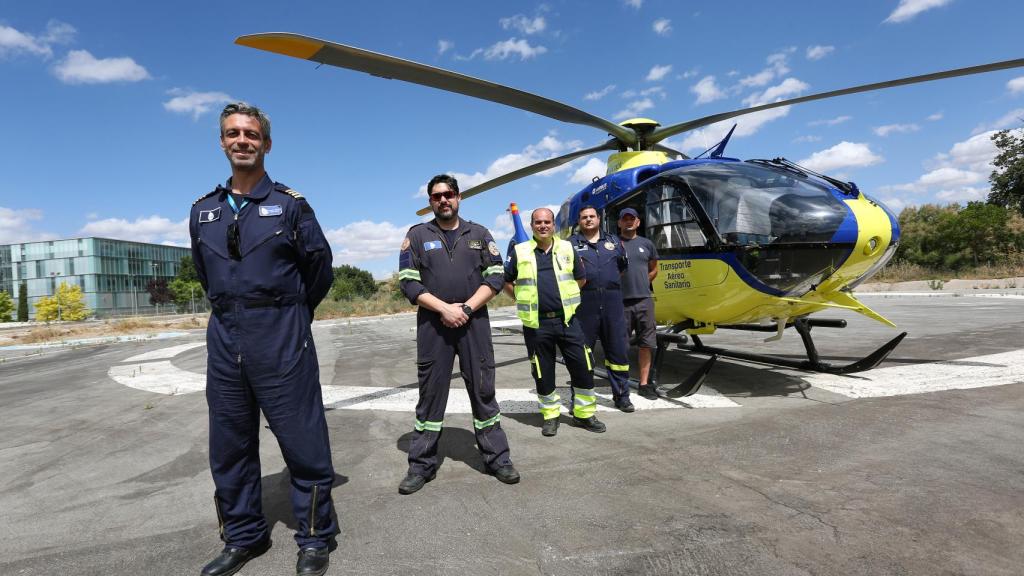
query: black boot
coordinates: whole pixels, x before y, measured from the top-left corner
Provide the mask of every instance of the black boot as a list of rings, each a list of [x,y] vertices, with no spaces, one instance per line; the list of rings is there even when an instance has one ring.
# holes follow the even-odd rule
[[[307,547],[299,550],[296,571],[297,576],[321,576],[327,571],[329,564],[329,549],[326,547]]]
[[[201,576],[229,576],[237,572],[251,559],[259,556],[266,552],[271,546],[271,541],[268,539],[262,543],[246,548],[229,545],[225,546],[220,555],[206,565],[201,572]]]

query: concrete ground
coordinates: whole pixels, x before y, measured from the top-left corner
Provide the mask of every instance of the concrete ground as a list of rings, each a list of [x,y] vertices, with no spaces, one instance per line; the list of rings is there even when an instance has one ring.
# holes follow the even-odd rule
[[[613,411],[605,382],[600,382],[606,434],[594,434],[563,424],[556,438],[543,438],[529,392],[532,386],[521,337],[513,332],[494,337],[503,420],[522,483],[509,487],[482,473],[461,381],[456,374],[441,448],[445,459],[436,479],[415,495],[399,496],[396,487],[404,474],[416,387],[414,319],[411,315],[356,321],[328,321],[315,324],[337,478],[334,496],[342,529],[328,574],[698,574],[702,575],[951,574],[1019,575],[1024,560],[1024,295],[1005,297],[878,294],[863,299],[910,334],[885,363],[871,372],[838,378],[721,359],[699,395],[680,401],[638,399],[633,415]],[[166,340],[71,346],[31,355],[26,350],[0,350],[0,575],[193,575],[220,550],[207,457],[207,411],[202,389],[205,354],[201,332]],[[238,573],[243,576],[293,573],[295,557],[286,470],[272,435],[265,429],[262,438],[264,504],[275,546]],[[814,329],[821,353],[840,363],[865,355],[899,332],[842,311],[851,324],[846,330]],[[793,332],[774,345],[760,342],[767,334],[735,333],[708,337],[706,344],[797,356],[803,348]],[[660,382],[669,385],[700,364],[701,359],[672,354]],[[510,314],[492,315],[496,325]]]

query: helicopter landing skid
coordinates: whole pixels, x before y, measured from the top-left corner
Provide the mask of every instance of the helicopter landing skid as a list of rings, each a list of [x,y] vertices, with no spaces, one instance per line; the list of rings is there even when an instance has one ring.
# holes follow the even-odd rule
[[[728,349],[705,345],[696,334],[692,335],[693,343],[688,345],[684,340],[679,343],[679,347],[693,353],[715,355],[765,364],[832,374],[851,374],[874,368],[881,364],[906,336],[906,332],[901,333],[881,346],[870,354],[849,364],[835,365],[821,361],[811,333],[811,328],[818,326],[833,328],[841,328],[847,325],[845,321],[800,318],[789,324],[796,329],[804,343],[804,348],[807,353],[807,360],[792,360],[775,356],[732,351]],[[685,338],[683,334],[673,333],[658,334],[658,352],[663,352],[662,338],[665,337],[667,346],[670,341]],[[775,331],[774,327],[743,326],[719,326],[739,330],[754,330]]]

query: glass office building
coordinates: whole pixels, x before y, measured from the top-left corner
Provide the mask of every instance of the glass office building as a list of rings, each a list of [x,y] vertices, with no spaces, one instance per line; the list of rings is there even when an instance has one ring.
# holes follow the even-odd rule
[[[35,311],[34,303],[43,297],[53,295],[60,284],[78,285],[82,289],[87,306],[98,318],[155,312],[146,288],[150,280],[160,277],[170,281],[178,274],[182,257],[192,255],[188,248],[101,238],[78,238],[71,239],[0,245],[0,290],[7,291],[17,303],[18,287],[25,280],[29,302],[29,317],[34,319]],[[196,309],[205,309],[205,299],[197,294]]]

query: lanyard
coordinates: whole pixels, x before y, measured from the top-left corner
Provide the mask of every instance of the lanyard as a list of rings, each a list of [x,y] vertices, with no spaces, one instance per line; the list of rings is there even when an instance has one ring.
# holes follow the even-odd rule
[[[247,199],[243,200],[241,207],[237,206],[230,192],[227,196],[227,200],[233,212],[237,215],[248,203]]]

